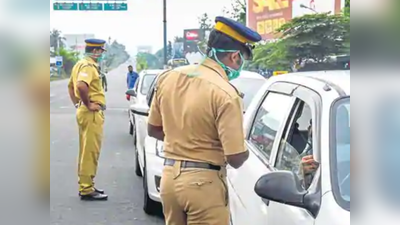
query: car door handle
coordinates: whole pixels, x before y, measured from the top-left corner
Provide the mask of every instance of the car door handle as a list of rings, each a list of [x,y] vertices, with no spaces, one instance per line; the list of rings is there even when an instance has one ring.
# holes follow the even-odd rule
[[[270,205],[270,200],[264,199],[263,197],[262,201],[268,206]]]

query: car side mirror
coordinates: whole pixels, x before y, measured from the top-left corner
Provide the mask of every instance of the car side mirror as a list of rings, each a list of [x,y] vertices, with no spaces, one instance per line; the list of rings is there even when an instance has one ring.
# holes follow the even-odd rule
[[[141,104],[135,104],[130,107],[130,108],[132,112],[133,113],[140,116],[149,116],[149,107],[147,105]]]
[[[126,90],[126,95],[133,97],[137,97],[137,94],[135,90],[131,89],[127,91]]]
[[[280,203],[298,207],[311,211],[313,210],[313,206],[307,197],[308,192],[302,187],[301,182],[296,174],[292,172],[286,171],[277,171],[265,175],[260,178],[257,182],[255,186],[255,191],[257,195],[264,199]]]

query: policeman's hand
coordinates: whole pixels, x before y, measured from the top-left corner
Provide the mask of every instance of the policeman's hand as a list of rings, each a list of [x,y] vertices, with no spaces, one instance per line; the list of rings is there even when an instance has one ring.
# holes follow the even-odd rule
[[[313,155],[309,155],[302,158],[302,166],[304,174],[306,175],[310,174],[314,172],[318,169],[318,162],[315,161]]]
[[[96,112],[101,110],[101,106],[98,104],[94,103],[90,103],[88,107],[89,110],[93,112]]]
[[[107,86],[105,89],[105,92],[109,91],[108,90]]]

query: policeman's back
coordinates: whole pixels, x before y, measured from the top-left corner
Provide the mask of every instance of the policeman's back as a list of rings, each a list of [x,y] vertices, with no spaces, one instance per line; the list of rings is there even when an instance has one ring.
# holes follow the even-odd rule
[[[238,97],[238,93],[220,74],[209,68],[204,66],[189,65],[175,69],[159,79],[157,89],[157,94],[163,116],[163,125],[166,138],[164,145],[166,157],[178,160],[187,160],[207,162],[217,165],[224,165],[224,155],[215,121],[218,114],[218,108],[227,102],[233,100]],[[218,68],[216,63],[211,60],[206,60],[203,64],[213,68]],[[194,76],[190,75],[195,72]]]

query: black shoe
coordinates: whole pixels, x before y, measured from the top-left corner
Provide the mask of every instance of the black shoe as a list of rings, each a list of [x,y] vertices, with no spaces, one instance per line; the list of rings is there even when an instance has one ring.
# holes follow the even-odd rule
[[[84,195],[80,195],[81,200],[84,201],[106,201],[108,200],[108,196],[104,194],[101,194],[96,192],[92,192],[91,194]]]
[[[100,194],[105,194],[105,191],[104,190],[95,188],[95,192],[99,193]]]
[[[101,189],[96,189],[95,187],[95,192],[101,194],[105,194],[105,191]],[[81,196],[81,194],[79,191],[79,196]]]

